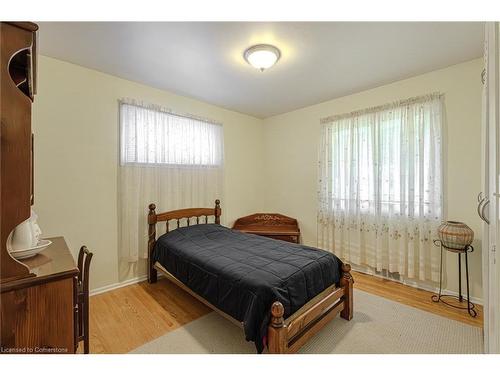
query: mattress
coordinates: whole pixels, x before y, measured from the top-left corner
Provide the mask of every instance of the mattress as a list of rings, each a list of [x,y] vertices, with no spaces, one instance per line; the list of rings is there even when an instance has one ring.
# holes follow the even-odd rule
[[[263,352],[270,316],[270,307],[275,300],[281,302],[285,310],[285,318],[291,315],[311,299],[328,287],[339,282],[342,262],[333,254],[319,249],[240,232],[215,224],[204,224],[176,229],[159,237],[152,254],[152,262],[158,262],[164,268],[193,291],[216,307],[243,324],[246,340],[255,342],[258,353]]]

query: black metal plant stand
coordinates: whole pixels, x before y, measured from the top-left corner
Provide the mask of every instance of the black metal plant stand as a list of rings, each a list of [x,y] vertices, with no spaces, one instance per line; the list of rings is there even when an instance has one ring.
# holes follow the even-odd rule
[[[473,252],[474,248],[470,245],[468,245],[462,250],[453,249],[449,248],[442,244],[440,240],[433,240],[434,244],[440,247],[441,254],[440,267],[439,294],[432,296],[432,302],[438,302],[440,301],[449,306],[455,308],[460,309],[467,310],[470,316],[475,317],[478,315],[475,309],[475,305],[470,301],[469,282],[468,261],[467,253]],[[446,294],[442,294],[442,278],[443,256],[443,249],[453,252],[458,254],[458,264],[459,292],[458,297],[453,295]],[[462,295],[462,282],[461,271],[462,267],[461,256],[463,253],[465,258],[466,284],[467,300],[466,298],[467,305],[466,307],[462,306],[458,306],[444,300],[443,297],[452,298],[457,300],[461,302],[465,301]]]

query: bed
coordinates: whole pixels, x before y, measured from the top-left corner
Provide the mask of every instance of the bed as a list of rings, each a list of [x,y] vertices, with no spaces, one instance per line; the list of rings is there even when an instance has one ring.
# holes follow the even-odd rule
[[[242,327],[247,340],[254,342],[259,353],[267,347],[270,354],[295,353],[310,338],[339,313],[342,318],[350,320],[353,314],[352,279],[349,266],[330,253],[306,246],[239,232],[220,225],[221,208],[220,201],[216,199],[214,208],[189,208],[156,214],[156,204],[149,204],[148,223],[149,227],[148,250],[148,282],[155,283],[159,272],[180,287],[234,323]],[[166,233],[156,238],[158,222],[165,222]]]

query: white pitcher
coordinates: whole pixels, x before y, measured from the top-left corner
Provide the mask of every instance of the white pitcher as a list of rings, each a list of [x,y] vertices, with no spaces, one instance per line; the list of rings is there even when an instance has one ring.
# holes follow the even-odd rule
[[[26,220],[17,226],[13,231],[10,243],[9,250],[20,250],[27,249],[35,247],[38,243],[41,235],[41,230],[37,223],[37,217],[36,213],[32,209],[30,218]]]

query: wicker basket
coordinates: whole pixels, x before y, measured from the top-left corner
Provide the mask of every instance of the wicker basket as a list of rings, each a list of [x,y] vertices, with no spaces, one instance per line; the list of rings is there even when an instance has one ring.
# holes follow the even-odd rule
[[[446,221],[439,226],[438,231],[438,236],[440,240],[442,245],[452,251],[463,252],[472,242],[474,238],[474,234],[473,230],[464,223],[455,221]]]

